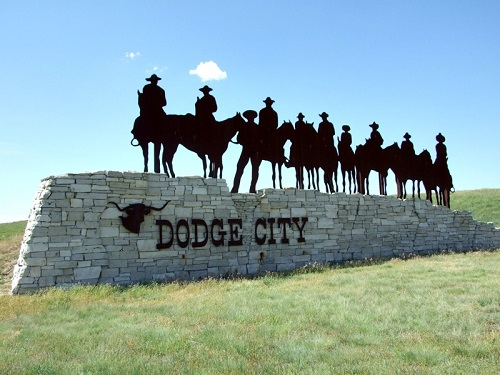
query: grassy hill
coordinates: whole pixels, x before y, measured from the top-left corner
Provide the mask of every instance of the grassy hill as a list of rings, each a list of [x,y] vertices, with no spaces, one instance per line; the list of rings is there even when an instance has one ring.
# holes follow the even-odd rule
[[[486,222],[493,222],[496,227],[500,227],[500,189],[479,189],[481,190],[459,191],[452,194],[450,199],[451,203],[451,208],[455,210],[466,210],[472,212],[474,219]]]

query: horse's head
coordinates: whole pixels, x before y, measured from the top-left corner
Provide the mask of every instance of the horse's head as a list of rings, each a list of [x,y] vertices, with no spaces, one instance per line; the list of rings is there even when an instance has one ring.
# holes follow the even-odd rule
[[[245,121],[240,112],[236,112],[235,116],[232,118],[232,122],[238,131],[245,125]]]
[[[284,142],[285,144],[286,140],[291,140],[293,139],[294,131],[294,127],[291,121],[284,121],[282,125],[276,130],[277,138],[278,138]]]
[[[422,166],[426,168],[430,167],[433,165],[432,158],[428,150],[424,149],[417,157]]]

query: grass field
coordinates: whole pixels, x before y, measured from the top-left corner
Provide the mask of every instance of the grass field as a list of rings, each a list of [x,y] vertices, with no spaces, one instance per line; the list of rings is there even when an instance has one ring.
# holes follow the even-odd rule
[[[144,285],[125,288],[110,286],[78,287],[67,290],[54,289],[34,295],[7,296],[13,266],[17,258],[25,222],[0,225],[0,374],[57,374],[80,373],[91,374],[166,373],[237,374],[241,373],[272,374],[292,373],[429,374],[499,374],[500,363],[500,251],[486,251],[369,263],[349,263],[334,268],[314,267],[288,275],[271,275],[251,280],[207,280],[200,282]],[[452,208],[471,210],[476,219],[494,222],[499,227],[500,189],[459,192],[452,195]]]
[[[50,374],[199,373],[209,374],[238,373],[272,374],[293,373],[439,374],[497,374],[500,366],[500,251],[433,256],[406,261],[396,260],[361,267],[318,269],[286,276],[271,276],[250,280],[207,280],[202,282],[141,286],[122,288],[107,286],[73,288],[69,290],[51,290],[45,293],[28,296],[0,296],[0,373]]]
[[[479,189],[481,190],[461,191],[463,192],[457,191],[451,195],[451,208],[455,210],[466,210],[472,212],[474,219],[486,222],[493,222],[496,227],[500,227],[500,189]]]

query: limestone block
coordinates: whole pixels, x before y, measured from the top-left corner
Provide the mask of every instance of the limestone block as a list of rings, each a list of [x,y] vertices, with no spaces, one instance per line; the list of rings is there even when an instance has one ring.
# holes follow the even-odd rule
[[[102,267],[98,266],[94,266],[96,267],[82,267],[75,269],[74,274],[75,280],[78,281],[96,279],[98,279],[100,275]]]

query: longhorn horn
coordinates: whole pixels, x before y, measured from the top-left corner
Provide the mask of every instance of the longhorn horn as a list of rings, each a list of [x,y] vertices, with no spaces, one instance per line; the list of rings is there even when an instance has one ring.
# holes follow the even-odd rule
[[[112,204],[113,204],[122,212],[126,211],[124,210],[126,209],[121,209],[117,203],[113,202],[108,202]]]
[[[152,206],[149,206],[149,208],[156,211],[160,211],[167,206],[167,204],[172,200],[168,200],[161,208],[156,208]]]

